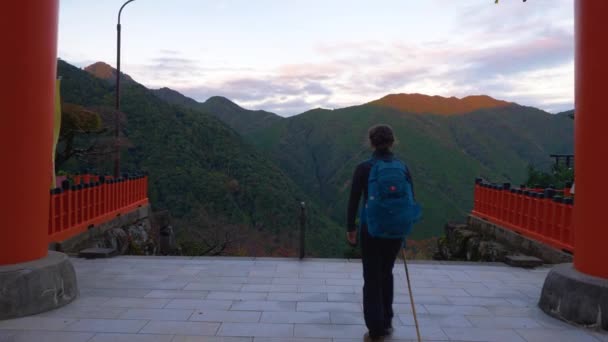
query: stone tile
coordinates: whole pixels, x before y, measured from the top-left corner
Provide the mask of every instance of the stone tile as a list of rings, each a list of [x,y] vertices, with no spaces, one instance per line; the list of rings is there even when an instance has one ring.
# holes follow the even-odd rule
[[[324,324],[295,324],[294,335],[296,337],[319,338],[362,338],[367,331],[366,327],[362,325],[346,325]]]
[[[144,320],[131,320],[109,319],[80,319],[71,324],[63,329],[67,331],[96,332],[123,333],[136,333],[148,322]]]
[[[192,335],[215,336],[220,325],[219,323],[197,322],[167,321],[151,321],[141,329],[140,333],[157,334],[168,334],[170,335],[175,334]]]
[[[105,302],[100,306],[107,307],[134,308],[162,308],[169,303],[169,299],[143,298],[113,298]]]
[[[231,337],[209,336],[190,336],[176,335],[171,342],[252,342],[254,338],[248,337]]]
[[[248,284],[243,286],[241,289],[242,292],[296,292],[298,288],[297,285],[252,285]]]
[[[333,302],[351,302],[358,303],[362,302],[362,298],[363,299],[361,294],[339,293],[328,293],[328,301]]]
[[[193,313],[193,310],[183,309],[129,309],[120,315],[120,319],[131,319],[154,320],[172,320],[183,321],[188,320]]]
[[[195,290],[218,291],[240,291],[243,285],[237,284],[217,284],[211,283],[189,282],[182,290]]]
[[[574,329],[570,330],[548,329],[516,329],[517,333],[523,337],[528,342],[543,342],[547,341],[556,342],[568,342],[572,341],[581,342],[598,342],[598,340],[589,333],[583,330],[576,330]]]
[[[143,298],[153,290],[145,289],[124,289],[116,288],[112,289],[94,288],[84,288],[79,284],[80,287],[81,297],[76,300],[76,302],[89,299],[87,297],[95,297],[118,298]]]
[[[480,306],[511,306],[512,304],[503,298],[474,297],[448,297],[449,304],[459,305]]]
[[[217,334],[219,336],[237,336],[268,337],[292,337],[294,332],[294,324],[276,324],[254,323],[223,323],[220,328]]]
[[[529,318],[523,317],[499,317],[477,316],[467,316],[468,320],[476,327],[481,328],[509,328],[513,329],[518,328],[542,328],[541,325],[534,320]]]
[[[173,299],[204,299],[209,293],[209,291],[196,291],[174,290],[153,290],[146,294],[145,298]]]
[[[268,293],[268,300],[273,301],[307,301],[314,302],[318,301],[320,302],[324,302],[328,301],[328,293]]]
[[[188,309],[211,310],[228,310],[233,302],[229,300],[207,300],[185,299],[172,299],[164,308],[183,309]]]
[[[528,342],[511,329],[496,329],[474,328],[444,328],[443,331],[451,340],[478,342]]]
[[[450,303],[447,298],[443,296],[433,295],[417,295],[413,298],[416,304],[440,304],[445,305]],[[410,304],[410,298],[408,294],[396,294],[394,298],[393,302],[400,304]],[[457,298],[466,298],[464,297],[454,297]]]
[[[433,295],[450,297],[463,296],[472,296],[468,292],[462,289],[456,288],[437,288],[431,287],[429,288],[414,288],[413,293],[415,297],[419,295]],[[395,293],[403,293],[408,294],[407,287],[403,288],[399,288],[395,287]]]
[[[0,330],[39,330],[58,331],[65,330],[66,327],[76,321],[75,319],[34,316],[20,318],[0,321]]]
[[[324,272],[301,272],[299,276],[301,277],[299,278],[308,278],[331,279],[349,279],[350,277],[349,273]]]
[[[337,324],[358,325],[364,325],[365,323],[363,313],[356,312],[330,312],[330,319],[332,324]]]
[[[251,323],[260,322],[261,312],[253,311],[230,311],[208,310],[198,310],[190,317],[190,321],[222,322],[237,323]]]
[[[232,305],[231,310],[242,311],[278,311],[282,312],[289,311],[296,311],[296,302],[278,301],[239,301],[241,302],[236,302]]]
[[[171,342],[174,337],[171,335],[163,335],[141,334],[127,334],[105,333],[99,333],[94,336],[89,342]]]
[[[437,327],[421,325],[420,328],[420,332],[422,339],[427,340],[431,340],[435,341],[440,340],[448,340],[447,336],[442,329],[443,328]],[[391,338],[400,339],[407,339],[416,340],[417,336],[416,330],[414,326],[394,326],[394,330]]]
[[[1,330],[0,332],[0,341],[3,342],[88,342],[95,335],[92,333],[66,332],[42,331],[26,331],[16,332],[12,335],[7,337],[4,339]]]
[[[461,315],[439,315],[423,314],[419,314],[418,317],[419,325],[426,327],[454,328],[474,327],[471,323],[465,316]],[[400,321],[403,325],[411,326],[416,325],[412,314],[398,314],[397,316]]]
[[[260,322],[265,323],[298,323],[317,324],[330,323],[330,316],[328,312],[263,312]]]
[[[288,338],[283,337],[281,338],[273,338],[259,337],[255,337],[253,341],[254,342],[332,342],[332,339],[314,338],[298,338],[294,337]]]
[[[412,309],[411,304],[393,304],[393,310],[395,314],[408,314],[412,313]],[[417,314],[425,314],[429,313],[427,310],[425,305],[421,304],[415,304]]]
[[[325,285],[324,285],[299,285],[297,291],[307,293],[305,292],[320,293],[355,293],[354,287],[352,286]]]
[[[124,308],[101,307],[83,306],[76,306],[68,305],[66,306],[37,315],[37,317],[73,318],[77,319],[84,318],[89,318],[112,319],[117,318],[128,309]]]
[[[490,316],[491,312],[486,308],[482,306],[456,305],[443,305],[425,304],[424,306],[430,314],[449,315],[457,314],[464,315],[486,315]]]
[[[216,291],[212,291],[207,295],[206,299],[225,300],[265,300],[268,296],[268,292],[228,292]]]
[[[589,334],[593,336],[601,342],[608,342],[608,332],[603,333],[597,332],[589,332]]]
[[[363,286],[363,282],[362,280],[354,279],[326,279],[325,281],[326,285],[348,286],[355,286],[359,287]]]
[[[328,302],[297,302],[297,311],[320,312],[362,312],[362,305],[358,303],[350,303]]]
[[[325,279],[321,278],[273,278],[272,280],[272,284],[297,285],[325,285]]]
[[[81,295],[69,304],[69,307],[76,307],[74,306],[82,307],[98,307],[112,298],[103,296],[100,297],[96,296],[87,296],[82,294],[82,289],[81,291]]]

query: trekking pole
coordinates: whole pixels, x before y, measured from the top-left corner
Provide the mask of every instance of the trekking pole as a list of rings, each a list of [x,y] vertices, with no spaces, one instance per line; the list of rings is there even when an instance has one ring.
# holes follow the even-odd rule
[[[408,268],[406,260],[406,255],[405,246],[402,250],[405,271],[410,299],[416,330],[418,342],[422,341],[419,328],[415,306],[410,280]]]

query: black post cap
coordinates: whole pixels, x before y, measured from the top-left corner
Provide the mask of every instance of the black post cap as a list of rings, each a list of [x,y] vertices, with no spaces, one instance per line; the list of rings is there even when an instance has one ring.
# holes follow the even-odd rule
[[[61,187],[65,190],[69,190],[70,188],[70,181],[68,179],[64,179],[61,184]]]
[[[539,193],[537,197],[537,198],[541,199],[545,199],[545,194],[543,193]]]
[[[72,185],[71,187],[71,191],[75,191],[78,190],[78,185]]]
[[[553,198],[555,195],[555,190],[551,188],[548,188],[544,190],[544,195],[548,198]]]
[[[61,194],[63,192],[62,188],[54,188],[50,190],[50,192],[52,195]]]
[[[99,177],[99,183],[103,184],[103,182],[104,184],[106,180],[105,175],[104,177],[103,175]]]
[[[507,190],[511,189],[511,184],[507,182],[505,183],[503,183],[503,189]]]
[[[569,205],[573,205],[574,203],[574,199],[570,197],[569,198],[565,198],[563,201],[564,204]]]
[[[554,202],[559,203],[563,203],[563,197],[561,196],[555,196],[553,199]]]
[[[475,184],[481,184],[483,180],[482,178],[476,178],[475,180]]]

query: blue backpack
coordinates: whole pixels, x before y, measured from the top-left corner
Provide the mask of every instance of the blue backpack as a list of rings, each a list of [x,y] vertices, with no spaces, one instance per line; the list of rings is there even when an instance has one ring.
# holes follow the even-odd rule
[[[408,168],[404,163],[396,159],[379,159],[373,158],[369,161],[372,165],[368,181],[368,199],[361,216],[363,224],[367,224],[369,234],[376,238],[403,239],[410,233],[414,223],[421,219],[421,208],[414,198],[412,182]]]

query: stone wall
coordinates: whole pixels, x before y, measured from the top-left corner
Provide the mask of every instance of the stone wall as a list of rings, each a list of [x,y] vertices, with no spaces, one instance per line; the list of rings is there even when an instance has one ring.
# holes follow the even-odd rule
[[[115,249],[117,254],[150,255],[158,254],[159,248],[159,237],[158,230],[154,230],[152,227],[153,216],[149,205],[138,208],[128,213],[117,216],[113,219],[98,225],[89,227],[87,231],[64,241],[51,244],[50,249],[65,253],[69,255],[77,255],[81,250],[94,247]]]
[[[445,236],[438,240],[438,249],[435,258],[441,260],[455,260],[497,262],[509,262],[512,256],[531,256],[539,259],[546,263],[552,264],[572,262],[572,255],[525,237],[517,233],[494,224],[478,217],[470,215],[467,224],[449,223],[445,225]]]

